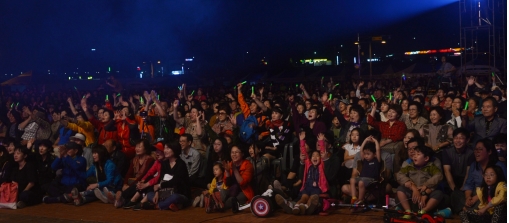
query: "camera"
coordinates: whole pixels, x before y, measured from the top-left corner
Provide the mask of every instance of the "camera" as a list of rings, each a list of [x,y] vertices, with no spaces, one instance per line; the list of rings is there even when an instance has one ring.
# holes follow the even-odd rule
[[[143,117],[141,118],[146,119],[148,115],[147,111],[144,111],[140,112],[140,117]]]

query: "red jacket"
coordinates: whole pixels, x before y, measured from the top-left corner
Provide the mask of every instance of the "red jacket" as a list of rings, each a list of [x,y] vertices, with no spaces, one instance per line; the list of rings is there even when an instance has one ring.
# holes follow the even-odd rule
[[[117,136],[117,132],[115,127],[111,121],[107,123],[104,123],[98,120],[94,117],[93,117],[88,121],[98,130],[99,134],[97,142],[102,145],[106,140],[111,139],[115,141],[117,141],[118,137]]]

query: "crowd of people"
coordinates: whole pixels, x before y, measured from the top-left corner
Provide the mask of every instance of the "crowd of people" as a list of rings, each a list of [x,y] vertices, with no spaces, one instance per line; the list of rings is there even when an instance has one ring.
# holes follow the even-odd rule
[[[17,209],[38,204],[72,203],[78,206],[98,200],[120,208],[140,210],[178,210],[191,206],[204,208],[207,213],[231,209],[236,212],[238,208],[269,188],[275,192],[275,202],[288,214],[316,214],[320,208],[320,195],[339,199],[356,207],[379,200],[370,186],[374,184],[384,185],[384,193],[396,198],[399,208],[407,212],[432,213],[449,217],[450,213],[459,214],[464,222],[478,222],[505,218],[506,186],[506,90],[504,85],[497,86],[495,77],[467,77],[463,86],[451,79],[452,84],[429,86],[430,78],[403,78],[374,81],[358,80],[335,83],[333,78],[322,78],[319,83],[276,84],[268,83],[240,83],[230,87],[190,88],[184,84],[177,87],[161,87],[142,92],[123,88],[116,79],[109,89],[81,92],[76,89],[48,91],[42,87],[29,88],[22,92],[3,93],[1,100],[4,105],[0,110],[0,135],[2,142],[0,149],[0,184],[17,184]],[[356,213],[360,208],[351,208]]]

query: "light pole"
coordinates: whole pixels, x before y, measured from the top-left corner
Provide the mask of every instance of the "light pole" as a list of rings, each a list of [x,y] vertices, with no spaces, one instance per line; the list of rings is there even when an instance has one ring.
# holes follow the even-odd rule
[[[372,77],[372,45],[371,45],[373,41],[379,41],[383,44],[387,43],[386,42],[386,41],[382,39],[382,36],[378,36],[376,37],[371,37],[371,39],[372,40],[368,41],[369,45],[369,61],[370,69],[369,74],[371,79]],[[358,45],[358,49],[359,67],[359,78],[360,76],[360,39],[359,35],[358,33],[358,38],[357,42],[354,43],[357,45]]]
[[[358,39],[356,43],[357,43],[358,47],[358,62],[359,76],[359,80],[361,77],[361,65],[360,50],[360,37],[358,32]]]

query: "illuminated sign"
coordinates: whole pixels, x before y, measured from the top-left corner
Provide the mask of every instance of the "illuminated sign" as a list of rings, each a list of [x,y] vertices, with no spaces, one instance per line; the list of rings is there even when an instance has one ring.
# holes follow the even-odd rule
[[[408,55],[421,55],[428,54],[445,53],[453,53],[456,55],[461,52],[464,48],[448,48],[448,49],[430,50],[414,51],[406,52],[403,54]]]
[[[303,59],[305,60],[300,60],[302,64],[309,63],[311,64],[321,62],[327,62],[327,59]]]

